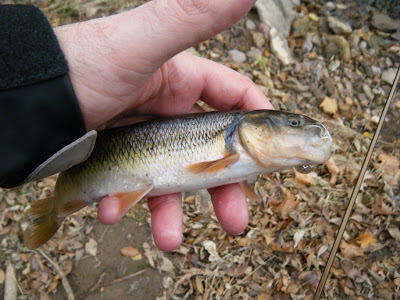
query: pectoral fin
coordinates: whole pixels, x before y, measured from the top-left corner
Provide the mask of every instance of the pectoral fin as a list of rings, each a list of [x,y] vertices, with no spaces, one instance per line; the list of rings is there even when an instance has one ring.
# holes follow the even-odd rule
[[[138,202],[144,197],[153,189],[153,185],[151,184],[140,190],[136,190],[128,193],[118,193],[111,196],[115,197],[119,199],[119,210],[120,216],[122,216],[127,213],[134,204]]]
[[[186,168],[191,172],[196,174],[203,173],[210,173],[217,172],[238,161],[240,156],[237,152],[233,152],[235,153],[230,153],[226,156],[218,160],[202,162],[197,163],[189,165]]]

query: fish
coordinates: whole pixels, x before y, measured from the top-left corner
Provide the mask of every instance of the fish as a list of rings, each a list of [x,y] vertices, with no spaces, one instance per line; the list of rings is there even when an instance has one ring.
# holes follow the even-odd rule
[[[24,242],[28,248],[35,249],[47,242],[56,232],[67,216],[108,195],[120,198],[123,204],[120,212],[125,213],[136,203],[143,198],[179,192],[191,191],[244,181],[252,176],[293,167],[308,166],[320,164],[328,160],[331,154],[332,138],[324,125],[304,115],[274,110],[256,110],[254,111],[219,112],[200,113],[147,121],[128,126],[107,129],[99,132],[93,151],[87,160],[60,173],[57,180],[53,196],[33,202],[27,213],[31,221],[24,233]]]

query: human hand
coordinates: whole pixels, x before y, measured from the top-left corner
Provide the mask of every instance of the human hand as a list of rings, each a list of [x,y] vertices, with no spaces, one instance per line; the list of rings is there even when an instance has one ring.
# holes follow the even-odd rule
[[[231,26],[251,8],[256,0],[193,1],[159,1],[155,0],[130,11],[113,16],[55,28],[55,32],[70,67],[70,77],[88,130],[136,122],[154,116],[169,116],[198,111],[195,102],[200,99],[218,110],[231,110],[272,109],[271,105],[260,90],[247,78],[217,63],[181,52]],[[149,199],[148,202],[152,217],[152,229],[155,243],[161,250],[170,251],[178,247],[182,240],[182,215],[181,198],[179,194],[170,194]],[[239,233],[247,226],[248,218],[246,199],[238,184],[233,184],[209,189],[216,214],[223,229],[227,232],[233,234]],[[101,200],[98,211],[99,220],[105,224],[113,224],[121,218],[119,199],[108,195]]]

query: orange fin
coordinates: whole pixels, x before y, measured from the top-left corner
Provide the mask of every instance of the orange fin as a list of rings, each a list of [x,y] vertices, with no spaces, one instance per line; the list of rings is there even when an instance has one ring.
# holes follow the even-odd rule
[[[209,161],[197,163],[186,166],[187,169],[191,172],[196,174],[201,173],[211,173],[219,171],[234,163],[238,161],[240,156],[237,152],[234,152],[229,154],[221,159],[213,161]]]
[[[127,213],[133,205],[139,201],[147,194],[153,189],[153,185],[151,184],[149,185],[143,189],[134,191],[127,193],[117,193],[111,196],[118,198],[119,198],[120,202],[119,211],[120,209],[120,214],[121,216]]]
[[[26,246],[30,249],[35,249],[39,247],[48,241],[56,232],[61,224],[61,222],[57,222],[54,207],[54,197],[44,198],[33,203],[27,213],[32,222],[29,226],[24,233],[24,241]]]

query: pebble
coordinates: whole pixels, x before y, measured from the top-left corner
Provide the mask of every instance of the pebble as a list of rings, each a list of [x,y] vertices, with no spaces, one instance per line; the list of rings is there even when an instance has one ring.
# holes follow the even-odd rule
[[[241,51],[237,50],[238,49],[233,49],[228,52],[229,56],[232,60],[232,61],[237,63],[241,63],[245,61],[246,61],[246,54]]]
[[[256,28],[256,24],[250,19],[249,18],[246,22],[246,28],[249,30],[254,30]]]
[[[334,33],[338,34],[342,34],[342,33],[346,34],[350,34],[352,31],[352,27],[348,24],[344,22],[333,16],[329,16],[328,19],[328,23],[329,27]]]
[[[275,28],[283,37],[289,36],[291,25],[293,21],[294,17],[294,13],[293,6],[291,0],[258,0],[255,4],[260,19],[263,23],[268,24],[271,28]]]
[[[303,53],[307,53],[311,51],[313,47],[312,37],[310,33],[307,33],[302,49]]]
[[[265,43],[264,34],[260,32],[253,32],[252,34],[252,38],[255,45],[259,48],[261,48],[265,46]]]
[[[356,30],[355,30],[350,34],[348,40],[349,38],[349,43],[351,48],[353,49],[357,49],[360,42],[361,37],[363,33],[362,29],[358,29]]]
[[[295,92],[299,93],[307,91],[309,88],[301,84],[297,79],[293,78],[288,78],[287,80],[283,82],[283,87],[284,87]]]
[[[325,47],[325,54],[327,59],[329,59],[334,56],[338,56],[345,62],[349,62],[351,58],[351,56],[350,47],[348,42],[343,36],[335,35],[332,39],[330,43]]]
[[[292,36],[297,37],[305,37],[307,34],[309,30],[310,24],[310,19],[308,15],[295,19],[293,23],[292,24]]]
[[[271,28],[270,32],[270,36],[271,40],[270,45],[272,51],[284,65],[288,65],[292,60],[288,44],[287,39],[282,36],[275,28]]]
[[[352,82],[347,78],[345,77],[344,79],[343,77],[343,81],[345,85],[345,89],[346,89],[348,95],[352,97],[354,94],[354,90]]]
[[[382,69],[374,65],[373,66],[372,64],[371,69],[374,75],[380,75],[382,71]]]
[[[334,2],[330,1],[326,3],[325,2],[324,6],[328,11],[332,11],[336,9],[336,6]]]
[[[396,75],[397,69],[395,68],[391,68],[384,70],[382,74],[381,79],[385,82],[389,84],[393,84]]]
[[[371,25],[375,28],[381,31],[388,32],[394,31],[398,28],[400,24],[399,21],[395,20],[384,14],[380,13],[374,13],[371,20]]]
[[[368,100],[372,101],[374,98],[374,94],[373,94],[371,89],[368,84],[364,83],[362,87],[363,91],[368,99]]]
[[[262,55],[262,51],[259,49],[255,47],[251,47],[251,49],[250,50],[246,52],[246,56],[253,62],[260,58]]]
[[[359,64],[359,67],[362,72],[369,77],[372,77],[373,76],[373,72],[371,67],[369,65],[365,60],[361,60]]]

